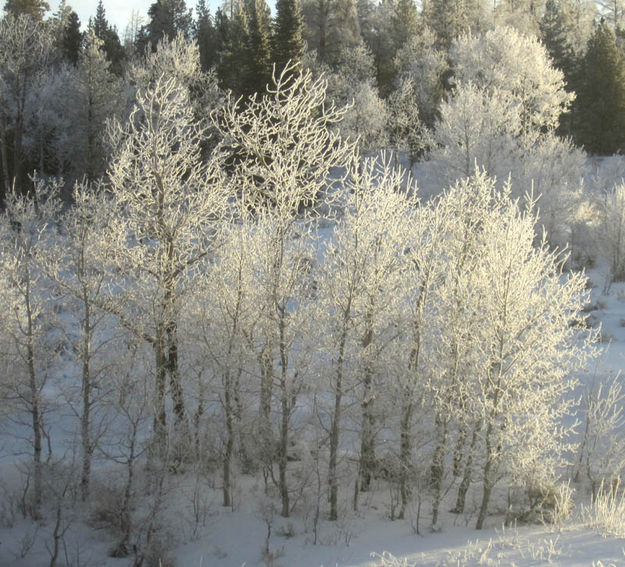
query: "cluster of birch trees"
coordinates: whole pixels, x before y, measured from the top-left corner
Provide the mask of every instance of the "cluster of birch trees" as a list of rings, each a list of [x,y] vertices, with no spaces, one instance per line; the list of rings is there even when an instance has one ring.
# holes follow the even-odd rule
[[[414,499],[431,503],[431,524],[436,526],[443,495],[456,490],[455,512],[464,512],[468,491],[478,494],[475,527],[483,527],[496,486],[513,486],[540,492],[556,484],[572,440],[562,421],[572,408],[576,371],[584,367],[595,334],[584,327],[580,313],[587,299],[585,276],[563,271],[564,258],[536,234],[537,215],[533,203],[512,200],[510,186],[500,188],[480,169],[423,204],[409,175],[385,157],[364,159],[333,127],[346,112],[326,103],[326,82],[288,65],[264,95],[244,102],[228,98],[208,117],[198,121],[190,74],[158,72],[158,53],[142,75],[129,119],[108,125],[111,159],[100,183],[76,183],[71,207],[61,207],[60,182],[33,178],[33,192],[9,194],[0,221],[0,339],[1,389],[6,417],[22,423],[32,447],[29,494],[36,517],[46,500],[45,479],[55,442],[55,427],[69,407],[79,444],[75,449],[81,499],[89,501],[94,458],[119,463],[127,472],[121,510],[127,515],[118,553],[129,553],[135,473],[146,464],[177,475],[191,462],[215,473],[226,507],[231,505],[238,475],[262,474],[267,492],[287,518],[316,493],[316,514],[335,520],[381,482],[391,487],[391,516],[403,518]]]

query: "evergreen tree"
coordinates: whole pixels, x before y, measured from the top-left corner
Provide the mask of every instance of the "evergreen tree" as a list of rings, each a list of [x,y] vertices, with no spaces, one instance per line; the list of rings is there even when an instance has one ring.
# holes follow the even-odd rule
[[[437,47],[447,50],[454,39],[467,30],[468,26],[462,0],[431,0],[427,3],[424,13],[427,25],[435,32],[437,40]]]
[[[220,53],[225,50],[229,39],[229,32],[230,20],[227,14],[222,8],[218,8],[215,13],[214,22],[215,39],[217,51],[217,57],[219,58]]]
[[[96,14],[94,18],[90,20],[89,27],[92,27],[95,34],[97,38],[103,41],[107,31],[110,27],[107,19],[105,9],[102,0],[98,0],[98,4],[96,10]]]
[[[217,63],[217,38],[216,31],[213,25],[210,12],[206,5],[205,0],[199,0],[196,8],[197,16],[195,24],[195,38],[199,48],[202,70],[206,71]]]
[[[398,84],[398,73],[397,56],[400,50],[414,38],[423,35],[423,30],[418,18],[417,7],[413,0],[397,0],[379,8],[380,20],[381,24],[377,30],[378,37],[374,47],[370,46],[376,61],[377,79],[380,92],[386,99]]]
[[[107,60],[103,43],[92,30],[87,32],[85,50],[81,53],[78,64],[79,72],[78,86],[79,96],[83,103],[78,120],[80,125],[79,132],[80,152],[83,159],[81,165],[88,179],[93,180],[103,174],[106,168],[107,153],[104,138],[106,120],[118,115],[122,107],[122,89],[121,80],[111,72],[111,63]]]
[[[575,105],[576,117],[576,140],[585,146],[587,151],[597,154],[610,154],[625,149],[625,61],[617,46],[615,35],[603,21],[596,29],[588,44],[587,51],[581,66],[579,89]]]
[[[575,55],[568,39],[567,30],[559,0],[547,0],[543,17],[540,23],[541,38],[553,62],[555,67],[559,68],[565,75],[568,84],[573,76],[575,65]]]
[[[544,14],[540,24],[541,38],[553,62],[554,66],[563,72],[566,84],[566,90],[573,93],[576,89],[575,80],[577,65],[577,57],[569,41],[566,24],[559,0],[547,0]],[[574,113],[570,112],[561,122],[558,130],[561,135],[568,135],[572,133]]]
[[[5,13],[16,17],[20,15],[27,15],[38,21],[42,21],[45,14],[50,8],[49,4],[44,0],[6,0],[4,6]]]
[[[310,51],[315,51],[319,60],[323,62],[327,62],[328,32],[331,9],[331,0],[304,0],[301,4],[303,27],[302,31],[304,40]]]
[[[358,7],[361,24],[361,33],[366,44],[374,56],[377,85],[382,96],[386,98],[396,86],[396,68],[394,61],[397,46],[394,41],[392,28],[395,8],[391,2],[385,2],[373,7],[368,0],[359,0]]]
[[[182,32],[186,38],[190,37],[192,26],[192,18],[191,11],[186,9],[186,5],[184,0],[156,0],[150,7],[148,11],[149,21],[147,25],[147,35],[153,50],[155,50],[158,43],[164,36],[171,40],[176,36],[178,32]]]
[[[102,0],[99,0],[95,17],[89,20],[88,30],[93,29],[95,36],[103,42],[103,48],[108,60],[111,62],[111,70],[119,75],[122,73],[122,64],[125,56],[125,52],[118,35],[116,28],[110,25],[107,19]]]
[[[327,49],[326,62],[333,66],[337,65],[337,61],[346,50],[354,49],[362,45],[363,41],[360,31],[359,18],[354,0],[332,0],[327,33]]]
[[[230,19],[219,9],[217,13],[218,32],[222,43],[219,55],[219,62],[217,68],[217,73],[221,88],[230,89],[238,96],[244,93],[244,85],[247,74],[248,41],[249,31],[247,17],[241,0],[238,0],[234,6],[234,12]]]
[[[274,24],[274,33],[272,39],[272,44],[273,60],[276,66],[276,73],[279,74],[284,68],[289,60],[295,64],[300,62],[305,50],[305,46],[303,40],[303,25],[300,7],[298,0],[277,0],[276,4],[277,14]]]
[[[66,2],[65,0],[61,0],[59,6],[50,21],[54,38],[55,46],[61,58],[76,66],[80,52],[83,37],[80,28],[80,21],[78,16]]]
[[[80,21],[78,16],[75,11],[72,10],[69,15],[68,21],[64,28],[60,46],[63,57],[70,61],[73,65],[77,64],[80,53],[83,37],[83,36],[80,30]]]
[[[396,52],[404,46],[408,42],[410,38],[418,33],[419,29],[419,22],[416,4],[415,5],[414,0],[398,0],[394,4],[391,19],[392,40],[394,44],[394,51]]]
[[[335,67],[340,54],[347,50],[359,47],[363,42],[360,27],[360,18],[356,4],[354,0],[304,0],[301,5],[303,24],[303,37],[307,46],[310,51],[315,51],[320,62]]]
[[[248,52],[246,74],[244,80],[244,90],[246,94],[260,93],[264,92],[271,78],[271,27],[270,10],[265,0],[247,0],[246,7],[248,26]]]

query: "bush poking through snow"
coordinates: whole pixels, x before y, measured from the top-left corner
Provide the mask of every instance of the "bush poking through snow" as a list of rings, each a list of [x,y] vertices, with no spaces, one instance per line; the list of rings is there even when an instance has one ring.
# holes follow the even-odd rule
[[[612,537],[625,538],[625,499],[622,492],[619,489],[620,480],[609,485],[602,483],[596,496],[589,506],[582,506],[582,514],[583,520],[587,527],[595,531],[603,537]]]
[[[374,553],[371,554],[371,557],[376,559],[379,561],[373,565],[375,567],[416,567],[417,563],[409,562],[407,558],[400,559],[394,556],[388,552],[384,551],[381,555]]]

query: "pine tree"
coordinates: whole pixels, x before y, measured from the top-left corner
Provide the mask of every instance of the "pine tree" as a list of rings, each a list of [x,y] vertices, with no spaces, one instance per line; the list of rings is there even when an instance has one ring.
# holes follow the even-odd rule
[[[79,84],[80,96],[84,102],[83,110],[79,118],[79,137],[82,154],[84,157],[83,170],[89,180],[94,180],[103,174],[106,168],[107,153],[104,138],[106,120],[116,117],[122,106],[122,88],[119,79],[111,71],[111,64],[106,57],[103,43],[92,30],[87,32],[85,48],[79,59],[78,67],[80,72]]]
[[[319,60],[325,62],[327,61],[328,31],[330,19],[331,5],[331,0],[304,0],[301,4],[303,27],[303,37],[309,51],[315,51]]]
[[[57,9],[50,21],[56,49],[61,57],[75,66],[78,60],[82,43],[82,34],[80,30],[80,21],[78,16],[66,2],[65,0],[61,0]]]
[[[217,73],[221,88],[232,90],[237,96],[244,93],[244,86],[248,63],[248,42],[249,30],[247,16],[241,0],[237,0],[232,17],[228,18],[222,10],[217,11],[217,29],[220,39],[221,46],[219,54],[219,62],[217,66]]]
[[[5,12],[16,17],[20,15],[26,15],[38,21],[42,21],[45,14],[50,8],[49,4],[44,0],[6,0],[4,7]]]
[[[96,36],[103,41],[109,26],[102,0],[99,0],[96,10],[96,14],[94,18],[90,19],[89,26],[92,27]]]
[[[264,92],[271,78],[271,29],[270,10],[265,0],[247,0],[245,6],[247,15],[248,27],[247,47],[248,51],[246,74],[244,80],[244,90],[246,94],[260,93]]]
[[[568,38],[567,27],[559,0],[547,0],[543,17],[540,23],[541,39],[547,49],[555,67],[563,72],[566,84],[566,90],[573,93],[576,89],[575,80],[577,68],[577,58]],[[569,113],[561,122],[558,130],[561,135],[571,135],[573,126],[572,122],[574,117],[574,113]]]
[[[195,24],[195,40],[197,41],[200,53],[200,58],[202,70],[206,71],[217,63],[217,35],[212,21],[210,12],[206,5],[205,0],[199,0],[196,8],[197,16]]]
[[[156,0],[150,7],[148,11],[149,21],[147,25],[147,35],[153,50],[155,50],[158,43],[164,36],[171,40],[181,31],[186,38],[190,37],[192,26],[192,18],[190,10],[187,10],[186,5],[184,0]]]
[[[74,65],[77,64],[82,44],[83,36],[80,30],[80,21],[78,16],[75,11],[71,10],[68,20],[64,28],[60,48],[63,56]]]
[[[276,67],[276,73],[280,73],[285,67],[289,60],[294,64],[298,64],[301,60],[305,50],[305,46],[303,40],[303,25],[300,7],[298,0],[277,0],[276,4],[277,14],[274,24],[274,33],[272,39],[272,57]]]
[[[356,4],[354,0],[304,0],[301,5],[303,25],[303,37],[309,51],[315,51],[319,61],[334,67],[341,53],[347,50],[356,48],[362,45],[363,41],[360,28],[360,18]]]
[[[395,8],[391,2],[383,2],[374,7],[368,0],[361,0],[357,3],[360,21],[361,33],[364,41],[374,56],[376,75],[376,81],[380,92],[385,99],[395,87],[396,71],[394,60],[396,53],[396,45],[394,41],[392,28]]]
[[[540,24],[541,38],[550,55],[555,67],[559,68],[565,75],[568,85],[574,73],[575,61],[575,55],[567,36],[567,30],[559,0],[547,0],[543,17]]]
[[[121,76],[122,70],[122,65],[125,54],[125,52],[118,35],[116,28],[110,25],[107,19],[102,0],[99,0],[95,17],[89,20],[88,30],[93,29],[95,36],[103,42],[103,47],[108,59],[111,63],[111,70]]]
[[[361,35],[358,14],[354,0],[335,0],[329,5],[331,6],[327,31],[326,62],[333,66],[337,63],[337,61],[346,50],[357,48],[363,44],[363,40]]]
[[[418,33],[419,29],[419,23],[417,9],[416,5],[413,0],[398,0],[393,6],[393,10],[391,18],[392,39],[394,43],[394,51],[397,52],[410,38]]]
[[[588,152],[599,154],[611,154],[625,148],[625,61],[617,46],[615,35],[603,21],[596,29],[588,44],[587,51],[581,66],[579,89],[575,106],[576,118],[576,130],[575,135],[577,142],[583,144]]]
[[[230,21],[227,14],[222,8],[218,8],[215,13],[214,20],[214,27],[218,52],[222,51],[227,43],[229,35],[229,25]]]
[[[417,7],[413,0],[399,0],[379,8],[382,25],[377,31],[378,38],[373,46],[369,43],[376,60],[377,79],[380,92],[386,99],[398,84],[398,67],[397,54],[416,36],[422,37],[424,32],[418,19]]]
[[[437,42],[436,46],[441,49],[447,50],[450,46],[453,40],[469,29],[469,25],[465,3],[463,0],[431,0],[427,3],[424,14],[427,25],[435,32],[437,38]]]

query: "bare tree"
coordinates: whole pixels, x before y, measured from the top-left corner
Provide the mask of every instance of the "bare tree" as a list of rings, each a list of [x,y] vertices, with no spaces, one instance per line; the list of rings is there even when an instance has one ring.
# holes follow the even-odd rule
[[[479,305],[485,322],[481,327],[477,366],[471,397],[471,407],[483,425],[479,433],[479,455],[482,499],[476,526],[480,530],[485,520],[492,491],[499,480],[506,476],[514,481],[540,484],[553,477],[557,466],[563,464],[567,430],[561,426],[561,418],[571,411],[572,397],[567,395],[575,384],[574,371],[584,365],[592,351],[590,344],[595,338],[595,333],[582,331],[576,322],[588,296],[585,276],[579,273],[563,274],[564,257],[550,250],[545,240],[536,247],[534,229],[537,219],[533,212],[521,212],[519,204],[509,201],[504,192],[503,196],[493,195],[490,212],[483,221],[480,259],[476,267],[480,289]],[[474,190],[492,190],[492,183],[479,174],[470,182]]]
[[[258,308],[255,289],[255,255],[259,252],[255,246],[255,226],[250,222],[234,223],[225,229],[222,243],[216,256],[206,267],[206,274],[194,297],[193,309],[189,313],[189,334],[196,343],[198,363],[202,366],[201,387],[206,380],[205,374],[210,373],[219,380],[217,390],[224,418],[222,469],[222,480],[223,506],[232,506],[232,481],[237,433],[239,438],[239,449],[244,458],[248,457],[246,449],[243,445],[245,434],[243,430],[244,410],[250,402],[250,392],[254,390],[255,377],[251,375],[256,362],[256,354],[253,347],[262,313]]]
[[[625,185],[620,184],[615,186],[604,195],[601,205],[602,218],[597,231],[603,253],[607,258],[610,267],[609,282],[625,280]]]
[[[490,207],[490,192],[476,189],[464,179],[448,190],[435,206],[441,219],[439,252],[444,259],[444,269],[435,291],[435,317],[428,323],[428,327],[434,327],[437,338],[432,342],[428,370],[429,388],[431,392],[431,403],[434,410],[434,447],[430,472],[430,485],[432,493],[432,524],[437,525],[440,504],[442,499],[447,468],[446,459],[455,435],[454,476],[459,474],[466,434],[473,426],[473,421],[466,421],[466,408],[471,395],[468,389],[468,378],[473,371],[474,355],[482,322],[476,306],[476,300],[479,290],[475,268],[480,256],[480,241],[482,228]]]
[[[143,345],[130,336],[125,345],[123,356],[118,357],[116,365],[110,369],[110,379],[114,387],[116,397],[111,406],[110,425],[97,448],[104,457],[122,467],[124,478],[119,501],[113,504],[113,526],[118,532],[119,540],[111,555],[118,557],[126,557],[132,552],[133,538],[136,534],[135,517],[133,513],[137,497],[137,465],[149,447],[148,436],[150,419],[153,410],[151,401],[154,396],[145,372],[151,365],[144,359]],[[157,465],[158,470],[162,470],[163,465]]]
[[[109,225],[110,235],[108,250],[114,263],[128,284],[118,295],[124,299],[121,305],[114,294],[107,307],[115,313],[123,325],[154,346],[155,358],[156,402],[155,431],[158,442],[163,446],[166,432],[166,412],[165,399],[167,378],[172,396],[175,421],[182,434],[187,427],[182,381],[179,371],[178,321],[185,297],[198,274],[195,267],[213,247],[228,206],[226,185],[223,179],[220,154],[216,151],[205,161],[201,154],[204,127],[195,122],[186,89],[174,78],[161,75],[149,88],[138,93],[135,107],[128,121],[123,125],[118,123],[112,128],[111,139],[116,149],[109,171],[109,182],[116,214]]]
[[[105,229],[110,202],[97,188],[86,183],[75,185],[73,196],[74,205],[59,220],[59,234],[53,250],[52,259],[47,262],[48,272],[56,284],[60,297],[64,298],[67,309],[72,316],[67,335],[80,370],[80,401],[75,409],[73,395],[69,397],[70,404],[79,418],[82,457],[80,487],[82,500],[87,500],[89,493],[92,458],[101,427],[95,423],[99,407],[108,396],[110,388],[106,383],[105,376],[113,363],[115,345],[115,332],[110,315],[98,307],[108,296],[109,279],[106,268],[107,260],[104,254],[106,234]]]
[[[11,361],[14,377],[12,392],[16,402],[28,413],[32,432],[33,460],[33,516],[38,518],[43,495],[43,465],[42,456],[44,432],[43,416],[45,407],[42,398],[42,392],[55,354],[46,338],[54,312],[45,274],[41,268],[41,263],[46,252],[47,224],[55,215],[59,206],[54,187],[45,187],[43,183],[36,181],[34,194],[28,197],[10,193],[6,201],[6,208],[0,219],[0,275],[4,285],[0,300],[2,316],[0,323],[3,356]]]
[[[264,314],[256,344],[261,378],[260,395],[260,429],[266,451],[272,456],[271,403],[276,385],[279,414],[277,455],[282,516],[288,516],[290,512],[287,470],[290,421],[304,370],[295,363],[298,342],[302,340],[300,315],[308,294],[306,272],[313,254],[310,244],[315,240],[314,225],[314,206],[321,193],[330,183],[330,169],[345,163],[353,148],[328,127],[342,119],[344,112],[324,105],[327,87],[322,79],[313,80],[309,71],[293,76],[291,67],[287,65],[263,98],[252,98],[244,108],[241,102],[230,102],[219,116],[218,124],[226,146],[230,148],[237,166],[234,177],[241,193],[242,208],[255,213],[255,237],[258,247],[258,309]]]
[[[362,387],[362,394],[355,395],[361,402],[363,430],[360,474],[365,478],[375,470],[374,429],[375,413],[372,400],[383,397],[373,381],[380,372],[388,379],[406,373],[405,389],[401,391],[405,403],[404,462],[409,459],[410,441],[408,430],[415,396],[413,388],[415,376],[386,357],[385,351],[392,351],[396,357],[406,350],[406,342],[398,339],[409,326],[401,315],[402,308],[413,305],[408,301],[403,305],[404,291],[419,285],[419,278],[409,281],[417,273],[412,270],[416,251],[422,247],[420,231],[426,227],[417,205],[415,189],[402,170],[394,170],[388,158],[379,160],[371,159],[361,164],[356,163],[351,172],[342,215],[324,252],[317,305],[317,320],[328,319],[328,327],[319,346],[327,363],[328,384],[333,395],[333,403],[329,412],[329,460],[328,481],[330,492],[330,520],[337,520],[339,480],[337,470],[343,414],[343,398],[347,394],[353,397],[357,389]],[[418,364],[419,353],[415,352],[413,364]],[[421,263],[416,271],[426,268]],[[427,256],[426,245],[421,251]],[[368,343],[363,343],[363,336],[367,337]]]

